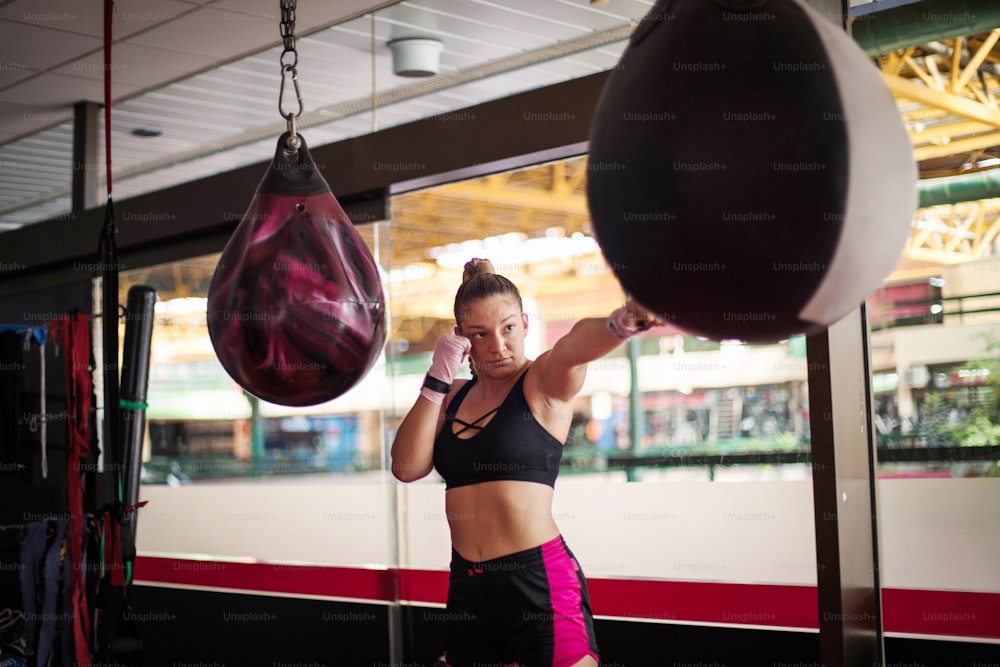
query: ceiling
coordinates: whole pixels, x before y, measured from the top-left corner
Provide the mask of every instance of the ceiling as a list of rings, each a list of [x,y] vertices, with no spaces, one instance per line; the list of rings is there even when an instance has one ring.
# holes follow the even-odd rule
[[[302,1],[296,11],[298,75],[305,107],[297,125],[312,147],[615,67],[631,30],[654,0],[614,0],[597,7],[584,0],[409,0],[393,3],[368,0]],[[119,200],[260,161],[273,153],[273,141],[287,127],[277,108],[281,82],[279,0],[117,0],[113,27],[112,102],[113,193]],[[93,163],[73,165],[73,107],[82,101],[103,105],[103,23],[98,0],[0,0],[0,169],[0,244],[3,231],[69,214],[73,168],[92,170],[97,181],[104,179],[103,123],[98,121],[98,154]],[[911,135],[922,176],[942,176],[992,168],[1000,159],[1000,115],[994,95],[1000,95],[1000,30],[922,44],[876,58]],[[582,184],[583,163],[569,163],[558,174],[549,166],[520,176],[500,176],[396,198],[393,203],[393,267],[427,259],[427,248],[519,230],[529,236],[589,230]],[[900,273],[920,274],[946,263],[988,252],[1000,229],[1000,207],[994,199],[920,210]],[[415,36],[434,37],[443,43],[440,75],[416,79],[393,75],[389,40]],[[885,0],[880,3],[852,2],[856,12],[900,5],[909,0]]]
[[[616,0],[605,7],[593,7],[584,0],[512,0],[501,4],[479,0],[413,0],[393,4],[369,0],[305,1],[296,10],[298,77],[305,108],[297,126],[313,147],[614,67],[633,26],[653,6],[651,0]],[[277,109],[281,78],[280,0],[116,0],[112,54],[112,118],[113,196],[121,199],[262,160],[273,152],[273,141],[288,126]],[[65,214],[69,212],[74,104],[83,101],[103,104],[102,3],[93,0],[85,13],[78,0],[7,0],[0,7],[0,115],[0,231]],[[444,43],[438,76],[417,79],[393,75],[389,40],[419,36],[435,38]],[[103,138],[95,164],[84,165],[103,180]],[[135,136],[136,132],[161,131],[156,137]]]

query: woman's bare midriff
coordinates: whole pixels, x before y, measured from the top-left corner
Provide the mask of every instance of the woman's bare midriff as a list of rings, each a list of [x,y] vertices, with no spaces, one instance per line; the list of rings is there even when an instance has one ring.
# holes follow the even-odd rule
[[[545,484],[520,481],[491,481],[447,490],[446,495],[446,513],[449,523],[453,548],[463,557],[472,561],[484,561],[525,550],[542,544],[558,536],[559,530],[552,516],[553,489]]]

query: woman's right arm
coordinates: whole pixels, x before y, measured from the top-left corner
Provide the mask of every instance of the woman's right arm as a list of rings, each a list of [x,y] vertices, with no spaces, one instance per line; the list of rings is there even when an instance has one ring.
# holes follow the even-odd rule
[[[432,364],[415,403],[400,425],[391,447],[392,473],[400,481],[409,482],[424,478],[433,469],[433,450],[435,437],[444,417],[445,398],[451,394],[453,381],[471,346],[469,339],[458,335],[448,334],[440,337],[436,343],[432,358]]]
[[[443,417],[442,405],[436,404],[421,395],[404,418],[398,429],[391,448],[391,469],[394,476],[402,482],[411,482],[422,478],[429,474],[433,467],[433,447],[438,425]]]

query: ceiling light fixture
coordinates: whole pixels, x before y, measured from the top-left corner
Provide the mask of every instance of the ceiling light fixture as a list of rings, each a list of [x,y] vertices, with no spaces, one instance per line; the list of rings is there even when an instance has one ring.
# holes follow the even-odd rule
[[[440,54],[443,48],[443,43],[437,39],[413,37],[397,39],[389,41],[388,45],[392,52],[394,74],[407,77],[423,77],[435,75],[439,72],[440,64]]]

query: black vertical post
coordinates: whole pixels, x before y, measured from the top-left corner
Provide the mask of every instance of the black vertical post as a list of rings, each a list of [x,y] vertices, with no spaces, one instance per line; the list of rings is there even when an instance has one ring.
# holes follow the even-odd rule
[[[877,503],[877,460],[875,446],[867,316],[863,305],[833,326],[806,338],[813,479],[820,642],[820,664],[826,667],[876,666],[884,664],[878,556]],[[809,0],[811,6],[837,25],[848,31],[849,5],[845,0]]]
[[[74,105],[73,139],[71,212],[77,214],[97,206],[98,188],[98,124],[101,106],[92,102],[80,102]]]
[[[883,659],[881,618],[877,560],[876,499],[876,469],[873,437],[866,323],[860,308],[824,332],[807,337],[808,378],[812,458],[821,664],[828,667],[881,665]]]
[[[155,298],[155,290],[141,284],[130,288],[127,296],[120,386],[116,383],[115,401],[120,401],[120,410],[105,410],[105,423],[114,423],[121,440],[116,447],[105,446],[105,486],[111,490],[112,499],[106,510],[112,513],[112,521],[119,525],[120,531],[117,537],[122,560],[111,564],[112,569],[104,574],[93,616],[96,652],[94,665],[145,665],[145,654],[135,619],[128,611],[127,593],[131,583],[131,567],[135,559],[136,511],[121,511],[137,503],[141,472],[141,453],[145,430],[145,405],[148,383]],[[115,530],[105,535],[107,548],[114,550]],[[109,302],[105,294],[105,314]],[[110,460],[107,453],[116,452]]]
[[[136,285],[129,289],[127,297],[120,393],[122,422],[123,456],[120,464],[128,467],[123,470],[123,505],[129,507],[137,504],[141,475],[142,447],[145,434],[145,412],[150,364],[151,340],[154,321],[155,290],[145,285]],[[126,514],[123,519],[122,536],[123,560],[130,562],[135,558],[136,510]]]

